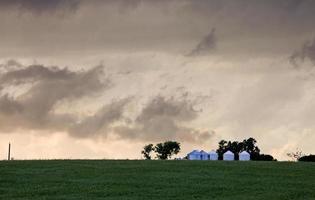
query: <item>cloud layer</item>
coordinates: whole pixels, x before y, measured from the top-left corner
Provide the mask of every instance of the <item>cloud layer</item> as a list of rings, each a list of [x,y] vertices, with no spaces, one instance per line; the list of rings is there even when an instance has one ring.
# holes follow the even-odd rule
[[[56,135],[50,133],[64,134],[68,141],[91,141],[90,147],[99,146],[89,152],[101,152],[102,142],[114,150],[113,144],[117,142],[128,144],[136,156],[144,142],[168,139],[183,140],[183,146],[189,151],[193,148],[213,149],[220,139],[239,140],[252,136],[256,138],[262,151],[273,154],[282,158],[289,151],[298,147],[307,154],[315,151],[311,141],[314,137],[314,76],[314,35],[315,1],[311,0],[173,0],[169,1],[137,0],[45,1],[13,1],[0,1],[0,43],[0,102],[0,138],[7,140],[12,135],[24,134],[22,138],[32,137],[37,134],[42,134],[48,140]]]
[[[57,113],[59,103],[67,101],[79,101],[84,97],[92,97],[102,93],[109,89],[111,82],[105,75],[102,66],[95,67],[88,70],[76,72],[66,68],[50,67],[39,65],[24,66],[13,60],[10,60],[1,66],[8,71],[3,72],[0,77],[1,94],[0,99],[0,131],[31,130],[42,130],[46,132],[63,131],[67,132],[72,136],[78,138],[96,138],[101,137],[105,139],[110,136],[125,140],[158,141],[168,139],[177,139],[184,141],[193,143],[197,142],[202,143],[210,139],[213,133],[197,130],[184,125],[198,118],[198,111],[194,110],[193,103],[184,96],[179,99],[171,98],[167,98],[160,96],[155,97],[144,106],[139,114],[134,121],[128,116],[126,116],[126,107],[132,100],[132,98],[126,98],[114,100],[100,108],[93,115],[78,116],[74,113],[69,112]],[[21,87],[25,87],[18,95],[14,94],[15,90]]]
[[[0,22],[2,26],[1,34],[2,44],[0,48],[1,57],[8,58],[12,55],[21,56],[29,56],[33,58],[44,57],[72,57],[84,53],[94,55],[125,51],[132,52],[144,52],[148,51],[170,53],[177,53],[193,55],[205,54],[219,44],[219,53],[230,52],[237,55],[251,53],[256,46],[261,54],[285,52],[293,48],[302,41],[312,36],[315,5],[314,1],[308,0],[291,0],[267,1],[251,0],[224,1],[212,0],[208,1],[202,0],[198,1],[190,0],[156,1],[125,1],[121,0],[113,1],[100,1],[96,0],[88,1],[64,0],[41,1],[35,0],[30,1],[14,0],[12,1],[1,1],[0,8],[3,12],[0,13]],[[32,15],[14,15],[18,7],[26,12],[48,13],[42,18]],[[291,42],[285,42],[280,39],[283,35]],[[59,12],[64,13],[61,18],[57,15],[50,14]],[[216,31],[208,31],[215,27]],[[118,24],[113,18],[119,20]],[[214,38],[218,37],[219,41]],[[23,32],[23,36],[19,33]]]

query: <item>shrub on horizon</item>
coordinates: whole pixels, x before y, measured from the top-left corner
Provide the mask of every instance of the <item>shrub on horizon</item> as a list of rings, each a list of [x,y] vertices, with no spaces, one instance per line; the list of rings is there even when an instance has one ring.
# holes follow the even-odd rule
[[[310,155],[306,156],[302,156],[302,157],[298,159],[298,161],[307,162],[315,162],[315,155]]]

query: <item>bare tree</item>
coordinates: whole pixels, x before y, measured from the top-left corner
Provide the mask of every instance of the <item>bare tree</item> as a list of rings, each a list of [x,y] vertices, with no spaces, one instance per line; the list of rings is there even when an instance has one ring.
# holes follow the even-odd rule
[[[296,161],[300,159],[302,157],[306,155],[301,151],[300,152],[297,148],[295,152],[286,153],[288,154],[286,155],[292,159],[292,160]]]

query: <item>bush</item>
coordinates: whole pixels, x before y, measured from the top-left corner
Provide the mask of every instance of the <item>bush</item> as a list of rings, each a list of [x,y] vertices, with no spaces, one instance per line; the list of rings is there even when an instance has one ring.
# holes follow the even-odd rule
[[[302,156],[302,157],[298,159],[298,161],[311,162],[315,162],[315,155],[310,155],[306,156]]]
[[[252,154],[251,156],[251,160],[258,161],[276,161],[273,157],[273,156],[266,154]]]

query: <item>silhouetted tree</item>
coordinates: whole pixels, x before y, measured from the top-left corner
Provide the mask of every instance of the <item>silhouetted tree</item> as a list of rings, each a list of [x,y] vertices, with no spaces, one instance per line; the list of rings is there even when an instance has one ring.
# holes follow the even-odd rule
[[[223,159],[223,155],[226,151],[230,151],[234,153],[235,155],[235,159],[238,160],[239,158],[239,153],[243,151],[247,151],[251,156],[251,158],[258,157],[256,156],[260,154],[260,150],[256,144],[258,142],[253,138],[249,138],[242,141],[243,142],[233,141],[228,141],[222,140],[219,142],[217,152],[219,156],[219,160],[221,160]]]
[[[260,154],[260,150],[256,144],[258,142],[253,138],[252,137],[248,138],[249,139],[243,141],[244,145],[244,149],[242,150],[244,150],[251,154],[251,155],[256,154]]]
[[[150,160],[151,160],[151,155],[150,155],[151,153],[154,149],[153,144],[149,144],[144,146],[142,151],[141,152],[143,155],[145,159]]]
[[[227,151],[226,148],[228,142],[224,140],[222,140],[217,144],[219,145],[217,151],[218,155],[218,159],[221,160],[223,159],[223,154]]]
[[[165,160],[171,158],[172,155],[176,155],[180,150],[180,143],[179,143],[175,141],[167,141],[163,143],[159,143],[155,146],[154,150],[157,154],[157,158],[163,160]]]
[[[296,161],[298,161],[301,157],[305,156],[301,150],[300,152],[297,148],[295,152],[293,152],[287,153],[287,156]]]

